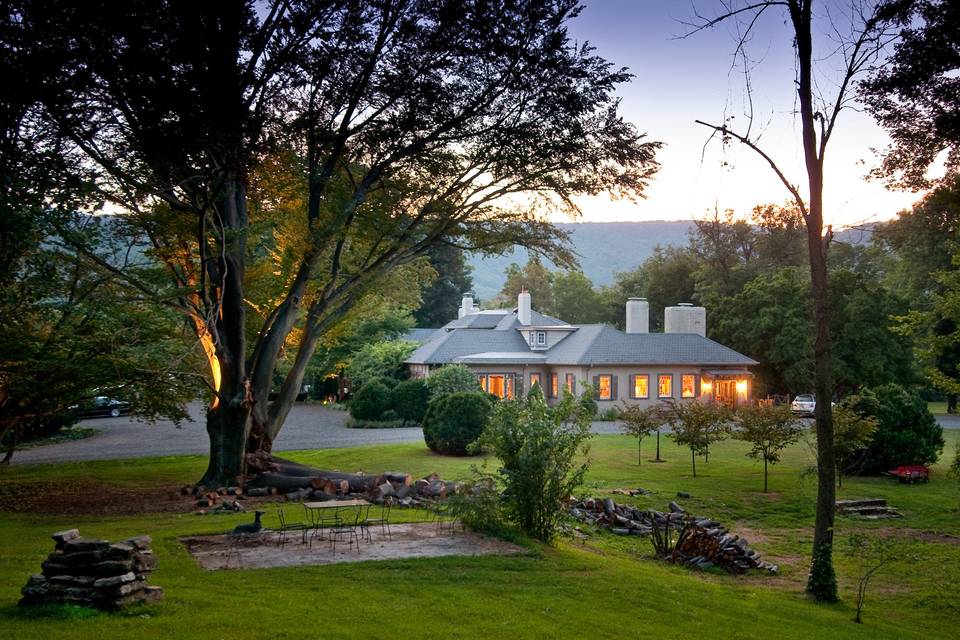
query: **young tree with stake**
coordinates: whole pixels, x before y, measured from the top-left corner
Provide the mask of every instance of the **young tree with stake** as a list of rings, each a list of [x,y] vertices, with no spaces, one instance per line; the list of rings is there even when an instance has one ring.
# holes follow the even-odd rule
[[[735,429],[733,437],[753,445],[746,456],[763,461],[764,469],[764,493],[768,492],[768,466],[779,462],[781,452],[788,446],[796,442],[802,433],[803,427],[787,405],[772,406],[762,405],[745,405],[737,409],[734,418]]]
[[[689,447],[691,454],[693,477],[696,477],[696,456],[706,454],[711,443],[720,439],[720,434],[726,432],[729,413],[726,407],[717,403],[696,401],[690,402],[682,402],[670,401],[668,405],[667,414],[671,429],[670,437],[679,445]]]
[[[641,465],[641,443],[645,437],[655,432],[659,435],[659,431],[665,420],[662,410],[656,406],[642,408],[637,405],[624,405],[620,412],[619,418],[623,425],[623,432],[638,439],[638,465]],[[659,461],[659,444],[657,450],[657,458]]]

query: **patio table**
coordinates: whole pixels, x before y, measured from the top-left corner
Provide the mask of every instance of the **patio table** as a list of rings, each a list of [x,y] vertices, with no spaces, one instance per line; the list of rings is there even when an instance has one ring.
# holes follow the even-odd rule
[[[348,530],[356,537],[359,547],[359,536],[356,536],[356,530],[362,518],[362,511],[364,507],[368,508],[373,504],[363,499],[352,499],[350,500],[336,500],[309,502],[303,502],[304,506],[311,520],[312,526],[317,534],[327,520],[322,513],[327,510],[333,510],[332,526],[330,538],[331,543],[335,543],[336,534]],[[358,510],[352,522],[345,522],[340,516],[341,511],[355,508]]]

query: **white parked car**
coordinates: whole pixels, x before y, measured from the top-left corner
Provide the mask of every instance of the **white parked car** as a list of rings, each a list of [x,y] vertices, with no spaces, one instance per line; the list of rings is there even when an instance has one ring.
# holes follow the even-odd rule
[[[791,410],[795,413],[803,415],[813,415],[816,407],[816,400],[814,395],[810,394],[800,394],[795,398],[791,404]]]

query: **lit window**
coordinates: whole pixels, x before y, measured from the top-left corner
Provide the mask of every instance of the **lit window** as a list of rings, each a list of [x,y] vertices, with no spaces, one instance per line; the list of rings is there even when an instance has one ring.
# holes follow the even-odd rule
[[[514,395],[514,375],[505,376],[506,382],[505,398],[509,399],[513,399]]]
[[[645,399],[649,397],[649,375],[645,374],[639,374],[634,376],[633,389],[633,398],[638,399]]]
[[[608,375],[602,375],[598,377],[598,387],[597,391],[599,400],[612,400],[612,376]]]
[[[530,373],[530,383],[531,389],[535,383],[536,384],[539,385],[542,391],[541,373]]]
[[[559,396],[559,377],[557,373],[550,374],[551,392],[551,397],[555,398]]]
[[[571,394],[574,393],[575,387],[575,381],[574,374],[567,373],[565,377],[565,384],[566,388]]]
[[[506,383],[505,376],[501,375],[490,375],[488,378],[488,388],[485,390],[501,399],[506,396]]]
[[[487,391],[487,377],[482,375],[478,376],[478,381],[480,386],[483,391]]]
[[[545,346],[547,342],[546,339],[546,331],[537,331],[536,334],[536,342],[537,346]]]
[[[686,374],[682,375],[681,384],[681,398],[695,398],[695,375],[690,374]]]
[[[669,374],[663,374],[658,377],[658,398],[672,398],[672,388],[673,376]]]

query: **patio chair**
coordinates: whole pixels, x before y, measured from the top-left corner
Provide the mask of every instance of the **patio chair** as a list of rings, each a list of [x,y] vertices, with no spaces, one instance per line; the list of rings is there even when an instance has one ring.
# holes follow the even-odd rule
[[[367,542],[372,542],[371,531],[371,527],[379,526],[381,531],[388,539],[392,539],[389,520],[392,503],[385,500],[380,506],[380,512],[379,517],[374,518],[370,518],[370,514],[371,506],[367,507],[365,516],[361,522],[361,531],[366,533]]]
[[[288,522],[285,516],[284,511],[282,506],[277,506],[277,516],[281,527],[277,530],[278,536],[278,545],[282,547],[285,543],[288,532],[300,532],[302,543],[306,544],[308,535],[312,527],[310,524],[302,522]]]
[[[336,545],[338,541],[345,541],[351,545],[355,545],[355,549],[359,554],[359,545],[361,538],[359,534],[362,511],[358,509],[348,514],[344,517],[338,515],[336,524],[329,528],[329,537],[332,551],[335,555],[336,549]]]
[[[323,537],[323,530],[331,531],[341,524],[341,520],[339,515],[335,510],[333,514],[324,515],[317,510],[308,509],[304,504],[304,509],[308,524],[309,531],[305,535],[305,540],[312,549],[312,543],[314,538],[321,540],[328,539]]]

